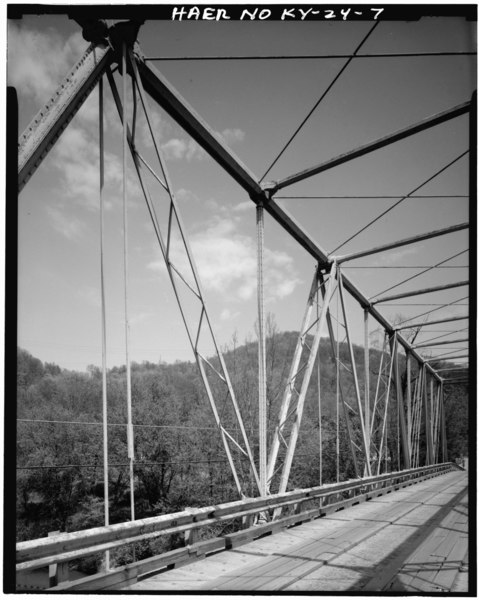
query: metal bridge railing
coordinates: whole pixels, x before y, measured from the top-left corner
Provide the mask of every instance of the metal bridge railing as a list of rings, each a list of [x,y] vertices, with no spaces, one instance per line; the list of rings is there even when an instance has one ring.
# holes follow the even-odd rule
[[[67,563],[76,559],[136,542],[174,533],[185,532],[185,547],[72,582],[64,582],[50,589],[114,589],[160,569],[190,562],[210,552],[233,547],[286,527],[319,517],[339,509],[452,470],[458,467],[453,463],[443,463],[380,475],[271,495],[267,497],[246,499],[202,508],[191,508],[177,513],[73,532],[18,543],[16,547],[17,572],[33,570],[50,565]],[[197,533],[200,528],[236,519],[241,522],[241,531],[197,543]],[[289,509],[290,515],[260,524],[253,525],[256,515],[269,516],[276,509]]]

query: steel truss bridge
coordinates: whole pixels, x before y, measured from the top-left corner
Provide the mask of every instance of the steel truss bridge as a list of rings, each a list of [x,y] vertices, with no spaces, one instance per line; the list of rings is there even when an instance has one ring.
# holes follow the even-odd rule
[[[470,206],[475,206],[476,118],[475,97],[411,125],[274,182],[261,183],[143,53],[136,39],[142,22],[77,19],[91,45],[23,133],[18,146],[18,190],[25,186],[92,90],[98,86],[100,102],[100,202],[104,183],[103,86],[109,85],[122,126],[124,178],[128,153],[132,160],[170,280],[235,483],[239,501],[145,519],[135,519],[132,501],[132,521],[110,526],[108,519],[108,485],[105,489],[105,526],[79,532],[67,533],[17,544],[17,573],[56,564],[57,580],[52,590],[121,588],[147,575],[259,537],[316,518],[434,476],[444,477],[456,468],[448,460],[444,403],[445,389],[454,383],[467,383],[467,378],[452,375],[461,365],[440,369],[439,360],[453,361],[468,355],[468,337],[415,343],[404,333],[440,324],[467,321],[468,315],[438,319],[411,319],[400,325],[391,323],[379,309],[387,302],[469,286],[469,280],[451,281],[441,285],[368,298],[343,271],[350,262],[469,229],[468,221],[346,254],[327,253],[282,206],[277,196],[285,188],[468,114],[470,124],[469,167]],[[150,103],[155,103],[179,124],[242,189],[256,206],[258,269],[258,302],[259,452],[255,456],[206,304],[202,285],[153,119]],[[263,255],[265,214],[276,221],[316,262],[274,433],[268,438],[266,428],[266,380]],[[348,449],[354,465],[354,480],[324,484],[304,490],[288,490],[308,389],[314,372],[321,336],[328,335],[333,359],[337,367],[338,402],[346,425]],[[99,551],[105,552],[122,545],[174,532],[185,533],[185,548],[75,582],[66,582],[69,561]],[[364,317],[364,382],[358,377],[346,299],[347,294],[361,307]],[[369,339],[372,318],[384,331],[376,393],[370,393]],[[202,526],[234,519],[242,524],[239,533],[200,542],[197,534]],[[139,146],[136,118],[143,111],[157,164],[150,164]],[[394,410],[399,433],[396,470],[392,471],[387,452],[388,419]],[[134,447],[130,389],[128,413],[128,455],[133,483]],[[424,357],[423,350],[449,343],[461,344],[462,351]],[[160,194],[167,207],[168,222],[160,222],[155,205]],[[346,366],[339,354],[338,323],[350,368]],[[185,261],[176,261],[173,240],[179,240]],[[365,39],[348,59],[346,67],[378,25],[374,22]],[[128,114],[126,96],[133,91],[133,114]],[[222,416],[225,403],[235,417],[226,422]],[[107,440],[105,432],[105,482],[108,478]],[[205,355],[207,344],[215,346],[215,357]],[[401,198],[415,197],[422,185]],[[344,381],[349,378],[351,393],[346,393]],[[425,440],[425,454],[421,455],[421,440]],[[104,395],[104,417],[106,423],[106,399]]]

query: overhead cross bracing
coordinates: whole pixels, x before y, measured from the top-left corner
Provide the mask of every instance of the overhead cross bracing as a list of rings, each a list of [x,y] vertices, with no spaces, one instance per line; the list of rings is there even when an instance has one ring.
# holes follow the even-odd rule
[[[144,46],[151,23],[142,25],[119,23],[104,31],[101,66],[79,62],[87,83],[65,100],[58,96],[61,112],[46,110],[28,128],[21,154],[20,186],[32,176],[38,164],[99,77],[104,78],[106,123],[121,130],[127,155],[121,170],[137,189],[127,195],[145,203],[163,263],[154,267],[170,280],[193,356],[196,361],[238,494],[244,496],[286,491],[296,459],[304,408],[324,336],[337,371],[336,415],[343,420],[356,477],[370,476],[388,469],[388,423],[393,413],[398,445],[395,454],[398,469],[418,466],[420,438],[425,435],[427,465],[446,460],[443,403],[444,376],[435,370],[435,359],[442,362],[440,345],[454,343],[458,358],[467,351],[469,338],[456,339],[456,320],[468,317],[460,302],[467,298],[467,269],[463,266],[469,238],[468,200],[473,194],[467,175],[474,163],[468,137],[469,121],[476,109],[467,77],[440,101],[429,94],[422,105],[412,93],[402,114],[377,100],[384,114],[367,115],[365,97],[343,114],[347,127],[338,116],[337,95],[346,98],[363,70],[355,61],[355,52],[369,45],[380,54],[386,23],[362,23],[350,30],[348,61],[333,63],[322,73],[314,96],[311,80],[304,84],[304,110],[289,110],[286,120],[275,120],[274,135],[266,136],[267,114],[263,126],[264,151],[257,151],[261,119],[247,132],[245,115],[238,109],[238,120],[226,128],[222,116],[226,88],[215,87],[218,116],[189,84],[194,65],[176,75],[176,62],[152,67]],[[206,209],[216,211],[205,222],[205,232],[217,240],[245,241],[235,229],[249,202],[265,215],[259,220],[258,273],[264,267],[265,283],[258,307],[273,284],[273,300],[299,298],[302,283],[313,278],[309,293],[303,289],[302,308],[283,315],[289,327],[300,332],[274,429],[264,429],[266,393],[260,401],[259,433],[249,431],[217,339],[221,283],[213,281],[208,268],[217,265],[214,252],[201,257],[199,232],[189,212],[193,203],[205,199],[183,185],[185,170],[173,162],[181,160],[196,173],[198,190],[217,175],[224,189]],[[361,379],[357,365],[368,365],[372,340],[382,356],[375,390]],[[393,60],[472,60],[462,51],[450,56],[421,52],[416,56],[398,56]],[[446,327],[446,336],[431,348],[427,331],[430,313]],[[378,278],[381,267],[407,266],[422,271],[406,279],[392,268]],[[426,311],[398,301],[417,295],[435,309]],[[374,77],[392,86],[384,67],[369,75],[374,89]],[[365,126],[348,133],[354,108]],[[170,137],[173,120],[191,137]],[[277,197],[278,191],[292,185],[295,199]],[[269,163],[268,176],[277,179],[262,183],[257,176]],[[112,141],[101,153],[115,165]],[[347,269],[361,268],[361,281],[354,283]],[[292,270],[289,246],[298,252],[297,266]],[[244,283],[224,270],[225,283]],[[258,326],[260,350],[265,345],[264,327]],[[249,301],[251,284],[237,289]],[[211,82],[215,70],[205,70],[203,83]],[[228,148],[227,141],[237,145],[241,160]],[[364,345],[364,355],[359,357],[353,343]],[[319,191],[324,198],[300,200]],[[277,150],[265,152],[274,138]],[[240,146],[251,135],[249,150]],[[268,269],[273,269],[277,279],[268,279]],[[432,143],[436,152],[425,152]],[[230,308],[220,315],[234,314]]]

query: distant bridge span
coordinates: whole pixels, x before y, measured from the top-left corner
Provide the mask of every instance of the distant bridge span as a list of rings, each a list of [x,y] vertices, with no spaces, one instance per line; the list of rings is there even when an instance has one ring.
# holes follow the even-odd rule
[[[17,570],[22,571],[45,565],[66,564],[68,560],[131,542],[180,531],[185,532],[185,547],[115,569],[72,582],[66,581],[50,588],[51,591],[85,591],[122,589],[147,591],[166,590],[269,590],[466,591],[468,586],[467,573],[468,531],[466,474],[450,463],[274,495],[266,499],[250,499],[127,523],[64,534],[17,544]],[[243,528],[232,534],[201,541],[199,530],[222,521],[242,521]],[[253,517],[279,508],[289,510],[288,516],[269,522],[253,521]]]
[[[395,326],[376,306],[385,302],[469,286],[468,280],[453,281],[387,296],[366,296],[342,271],[343,263],[469,229],[466,221],[341,256],[334,253],[349,240],[327,253],[278,202],[277,192],[293,184],[467,114],[470,148],[399,200],[410,198],[436,176],[468,154],[470,206],[476,206],[476,97],[322,163],[273,183],[258,180],[144,55],[136,41],[140,22],[118,22],[111,26],[98,19],[101,33],[19,139],[18,188],[23,188],[94,87],[99,85],[100,204],[103,215],[104,147],[103,83],[107,83],[122,125],[124,211],[127,206],[126,165],[130,155],[164,260],[240,501],[143,519],[135,519],[135,443],[131,407],[131,384],[127,390],[127,442],[130,473],[131,521],[109,525],[106,361],[104,357],[103,424],[105,526],[17,543],[17,573],[50,567],[56,582],[48,590],[228,590],[465,592],[467,588],[467,484],[465,474],[448,461],[444,385],[470,381],[463,364],[458,365],[462,374],[457,380],[439,374],[442,360],[468,357],[469,338],[413,343],[422,327],[469,318],[468,314],[418,323],[412,342],[405,336],[403,323],[428,315],[424,312]],[[151,113],[150,100],[162,109],[233,178],[256,206],[258,245],[258,428],[249,437],[206,305],[201,283]],[[264,213],[273,218],[316,262],[294,355],[285,383],[274,430],[268,433],[263,282]],[[336,437],[337,483],[288,492],[304,407],[321,339],[327,330],[336,374],[338,424],[341,407],[348,451],[356,479],[339,482],[339,427]],[[184,534],[184,547],[110,570],[108,550],[169,534]],[[364,320],[364,380],[358,376],[345,299],[347,293],[361,308]],[[106,571],[74,582],[67,581],[69,561],[104,551]],[[370,382],[369,334],[370,317],[385,331],[375,395]],[[449,356],[423,354],[422,349],[453,343],[468,344]],[[148,125],[146,151],[135,133],[138,108]],[[206,527],[233,522],[235,531],[221,536],[204,534]],[[161,222],[154,207],[160,203],[168,210],[168,223]],[[135,108],[130,119],[126,108],[131,90]],[[394,424],[395,444],[388,446],[388,431]],[[207,358],[206,341],[215,348],[215,356]],[[174,240],[178,238],[181,260],[177,261]],[[182,302],[178,289],[190,300]],[[188,301],[196,308],[188,315]],[[346,353],[350,369],[341,359]],[[362,44],[378,24],[373,24]],[[153,194],[147,184],[159,188]],[[442,302],[441,309],[455,304]],[[128,324],[125,290],[125,320]],[[101,347],[106,357],[106,339]],[[321,402],[318,366],[318,395]]]
[[[454,471],[432,480],[422,482],[415,486],[372,498],[370,502],[350,507],[268,537],[253,541],[231,551],[210,556],[200,563],[165,572],[122,588],[134,591],[199,590],[236,591],[342,591],[375,591],[421,593],[430,592],[466,592],[468,588],[468,510],[466,473]]]

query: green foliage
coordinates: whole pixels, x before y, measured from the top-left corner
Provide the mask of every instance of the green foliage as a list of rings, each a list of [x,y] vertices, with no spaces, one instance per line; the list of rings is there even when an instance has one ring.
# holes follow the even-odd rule
[[[468,391],[466,385],[445,385],[445,392],[446,435],[448,451],[448,459],[454,462],[457,458],[469,456],[469,422]]]
[[[103,438],[102,423],[102,374],[98,367],[90,366],[85,374],[64,370],[53,364],[44,364],[24,350],[18,349],[17,510],[18,541],[46,536],[51,531],[75,531],[104,524]],[[238,495],[225,453],[196,364],[190,363],[154,363],[132,364],[132,396],[135,454],[135,518],[143,518],[182,510],[186,507],[204,506],[237,500]],[[344,415],[341,407],[337,438],[337,406],[338,393],[336,367],[328,340],[322,340],[319,349],[321,372],[321,421],[322,453],[319,452],[319,415],[317,369],[315,365],[308,392],[289,485],[290,489],[319,485],[321,462],[323,483],[350,478],[356,473]],[[110,524],[131,519],[127,440],[126,379],[125,366],[111,368],[107,374],[108,415],[109,499]],[[240,346],[234,337],[231,346],[224,349],[224,356],[255,460],[258,456],[258,423],[257,342],[249,341]],[[296,332],[279,333],[273,319],[269,318],[267,326],[267,404],[268,440],[272,439],[297,338]],[[457,388],[447,394],[446,417],[450,459],[467,453],[467,403],[465,390]],[[122,564],[181,546],[184,536],[176,534],[112,551],[112,564]],[[343,343],[339,348],[342,365],[341,380],[346,403],[354,404],[354,389],[347,348]],[[212,386],[224,422],[230,429],[238,429],[231,404],[225,402],[225,385],[218,379]],[[397,416],[392,400],[388,441],[391,466],[397,464]],[[374,399],[381,352],[373,349],[370,353],[370,398]],[[78,562],[79,568],[85,572],[95,572],[105,558],[100,554]],[[257,493],[247,462],[243,458],[239,476],[250,483],[246,491],[251,497]],[[362,347],[354,349],[359,380],[363,377]],[[353,429],[358,430],[357,416],[349,414]],[[337,439],[339,443],[339,474],[337,470]],[[301,375],[295,383],[298,390],[301,385]]]

